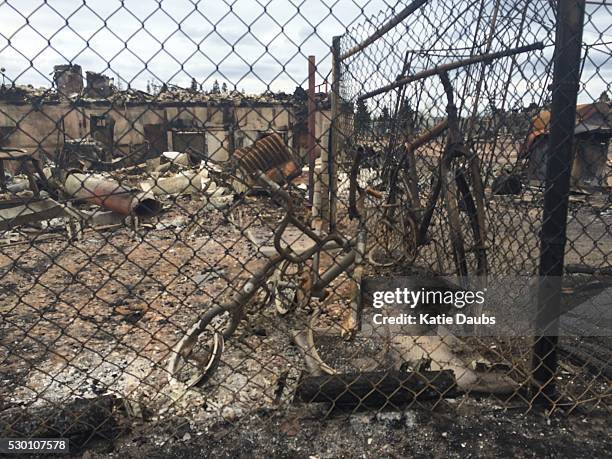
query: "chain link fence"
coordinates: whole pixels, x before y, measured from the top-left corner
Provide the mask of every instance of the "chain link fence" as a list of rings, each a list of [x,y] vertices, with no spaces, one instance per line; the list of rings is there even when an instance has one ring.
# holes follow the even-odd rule
[[[438,3],[416,1],[357,25],[340,39],[337,46],[338,86],[341,101],[354,109],[336,111],[342,145],[338,155],[340,187],[348,188],[352,165],[360,162],[359,172],[353,176],[368,195],[365,206],[373,210],[370,264],[393,275],[412,275],[423,270],[436,276],[457,276],[473,288],[487,287],[498,295],[489,305],[501,319],[504,310],[513,317],[528,313],[519,306],[532,289],[535,276],[553,274],[541,265],[551,257],[539,252],[546,236],[557,240],[565,236],[564,215],[554,221],[552,234],[543,235],[542,222],[554,218],[545,214],[546,159],[553,92],[553,52],[564,53],[558,41],[558,12],[550,2],[487,2],[478,8],[472,2],[461,2],[450,8]],[[609,85],[599,68],[583,58],[576,118],[574,158],[571,168],[565,163],[558,167],[548,186],[564,172],[571,169],[568,219],[563,303],[585,322],[568,324],[562,321],[561,329],[587,332],[589,320],[603,316],[609,302],[605,274],[609,272],[609,177]],[[546,384],[557,378],[558,390],[577,402],[576,396],[592,400],[605,397],[609,375],[608,358],[602,359],[606,338],[571,336],[563,336],[558,348],[568,362],[562,376],[557,376],[551,361],[540,365],[547,370]],[[532,343],[519,333],[520,325],[507,317],[505,334],[517,336],[495,338],[472,337],[471,347],[490,366],[510,369],[505,375],[526,384],[533,374]],[[597,12],[608,11],[609,5],[588,4],[584,22],[584,51],[593,45],[599,55],[610,51],[605,31]],[[528,315],[537,332],[535,299]],[[600,286],[587,295],[579,285],[583,283]],[[458,152],[449,153],[450,143],[459,144]],[[552,203],[551,213],[559,209],[559,201]],[[434,346],[445,347],[436,337]],[[338,204],[349,201],[339,195]],[[607,334],[600,329],[593,335]]]
[[[498,1],[433,1],[273,5],[239,0],[212,11],[199,2],[116,2],[0,2],[0,55],[3,63],[0,96],[0,317],[0,437],[70,437],[85,445],[94,437],[117,440],[127,433],[169,424],[175,439],[225,423],[250,434],[272,424],[289,436],[298,423],[274,418],[322,405],[321,417],[338,410],[377,412],[423,407],[427,410],[489,405],[525,412],[542,405],[553,411],[609,414],[611,237],[610,3],[600,2]],[[424,295],[410,303],[409,290]],[[316,49],[318,63],[303,51]]]

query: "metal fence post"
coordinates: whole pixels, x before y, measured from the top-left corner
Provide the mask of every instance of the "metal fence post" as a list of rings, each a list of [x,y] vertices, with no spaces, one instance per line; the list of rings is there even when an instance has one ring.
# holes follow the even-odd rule
[[[536,320],[537,335],[534,343],[532,368],[534,381],[538,390],[537,398],[550,403],[555,394],[555,374],[557,366],[558,316],[560,311],[561,287],[566,238],[566,228],[572,164],[577,95],[580,76],[580,63],[584,12],[585,6],[584,0],[560,0],[558,6],[556,40],[553,77],[551,114],[542,229],[540,238],[541,248],[539,271],[538,309]]]
[[[330,231],[334,231],[336,222],[337,203],[337,169],[338,155],[341,143],[339,122],[340,116],[340,36],[334,36],[332,43],[332,65],[331,108],[331,146],[328,159],[329,189],[329,225]]]

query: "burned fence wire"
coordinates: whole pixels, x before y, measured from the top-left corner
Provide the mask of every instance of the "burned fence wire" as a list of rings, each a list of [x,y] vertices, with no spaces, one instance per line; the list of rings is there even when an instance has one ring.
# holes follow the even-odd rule
[[[347,109],[335,112],[340,147],[334,151],[340,169],[338,189],[347,189],[350,181],[359,182],[352,187],[364,190],[372,210],[369,262],[388,274],[413,275],[424,270],[437,276],[459,276],[474,288],[498,289],[501,297],[487,307],[514,308],[514,316],[525,312],[516,306],[537,287],[538,264],[548,265],[552,259],[544,244],[554,244],[557,256],[562,256],[565,239],[565,278],[559,270],[553,282],[558,290],[543,312],[534,299],[529,320],[543,322],[536,328],[541,334],[554,316],[563,315],[563,307],[575,307],[571,321],[565,316],[555,323],[563,329],[579,325],[586,335],[592,314],[602,314],[609,302],[608,278],[596,275],[609,267],[609,238],[599,231],[609,232],[609,131],[609,83],[597,68],[584,73],[586,55],[578,56],[559,37],[582,42],[577,30],[564,32],[567,23],[579,23],[603,54],[609,54],[605,30],[596,13],[609,12],[609,5],[587,5],[584,21],[580,21],[581,2],[563,2],[556,11],[550,4],[485,2],[477,9],[469,2],[454,3],[452,12],[439,2],[417,2],[416,8],[397,25],[393,11],[376,22],[359,24],[342,37],[338,57],[340,99]],[[535,346],[523,336],[508,337],[474,336],[470,344],[489,359],[491,348],[516,381],[550,403],[575,400],[569,387],[580,380],[606,400],[607,364],[594,372],[585,353],[577,348],[600,347],[605,338],[593,336],[562,337],[558,343],[544,349],[540,338]],[[556,172],[546,168],[548,151],[561,158],[558,148],[547,143],[555,115],[575,124],[575,132],[566,126],[562,137],[572,155],[558,162]],[[553,55],[558,57],[556,70],[560,76],[572,66],[584,66],[579,84],[553,81]],[[578,278],[573,262],[587,258],[594,263],[581,272],[595,274],[594,279]],[[570,341],[581,358],[569,359],[580,368],[570,369],[565,361],[555,361],[559,349],[566,360],[572,353]],[[569,216],[552,219],[549,212],[560,212],[568,199]],[[564,173],[571,179],[562,193],[554,192]],[[554,103],[555,88],[567,88],[563,102]],[[592,283],[591,295],[581,293],[580,282]],[[587,142],[600,151],[587,159]],[[414,149],[415,137],[429,138],[426,143]],[[569,385],[557,382],[559,372],[568,376]],[[547,297],[545,284],[539,286],[541,298]],[[345,206],[351,216],[354,200]],[[599,257],[589,248],[595,242]],[[543,221],[551,231],[541,232]],[[607,335],[602,328],[591,334]],[[553,276],[544,267],[543,276]],[[573,102],[567,91],[577,96]]]

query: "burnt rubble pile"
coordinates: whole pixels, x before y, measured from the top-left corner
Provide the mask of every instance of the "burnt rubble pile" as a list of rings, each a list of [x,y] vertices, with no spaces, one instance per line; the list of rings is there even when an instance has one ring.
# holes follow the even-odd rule
[[[224,209],[233,202],[235,191],[222,179],[222,168],[197,160],[187,153],[165,152],[160,156],[137,165],[111,171],[94,171],[85,169],[63,168],[54,163],[49,163],[38,174],[27,168],[14,174],[5,171],[0,194],[0,244],[13,243],[34,232],[61,232],[65,227],[68,238],[80,238],[87,227],[101,230],[128,227],[135,231],[141,225],[149,226],[146,222],[154,217],[163,222],[172,207],[180,201],[195,201],[206,212],[214,212]]]
[[[35,105],[43,103],[50,104],[56,104],[60,103],[60,95],[52,88],[36,88],[31,85],[8,85],[4,84],[0,86],[0,100],[10,104],[18,105],[29,104]]]
[[[3,84],[0,88],[0,101],[12,104],[35,104],[39,103],[56,104],[67,101],[77,105],[84,103],[107,102],[115,104],[166,104],[181,103],[186,104],[215,102],[231,104],[236,106],[254,104],[291,104],[302,105],[306,103],[307,96],[303,88],[297,87],[294,93],[266,91],[260,94],[247,94],[243,91],[214,89],[210,91],[204,91],[200,89],[187,88],[165,83],[149,92],[130,87],[122,91],[115,83],[114,79],[99,73],[87,71],[84,86],[81,66],[67,64],[54,66],[53,87],[36,87],[29,85]],[[322,105],[329,105],[328,94],[320,93],[316,98]]]

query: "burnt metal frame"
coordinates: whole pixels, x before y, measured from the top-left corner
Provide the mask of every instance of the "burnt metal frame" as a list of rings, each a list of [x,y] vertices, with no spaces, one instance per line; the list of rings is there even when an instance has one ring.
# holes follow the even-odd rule
[[[438,75],[442,82],[447,100],[447,119],[407,144],[397,166],[392,169],[387,187],[388,192],[379,223],[386,226],[394,226],[396,212],[404,212],[407,220],[402,228],[390,228],[397,231],[406,232],[408,228],[414,233],[403,249],[404,255],[411,254],[415,256],[419,247],[426,244],[428,231],[441,193],[444,197],[445,206],[448,214],[449,230],[457,272],[464,287],[468,287],[470,274],[466,259],[465,240],[461,231],[460,217],[457,202],[460,197],[465,204],[476,245],[472,250],[476,253],[477,263],[476,274],[480,279],[487,275],[487,262],[485,242],[486,238],[484,207],[484,194],[481,180],[478,156],[472,152],[467,152],[460,132],[456,106],[454,102],[453,91],[447,71],[441,71]],[[446,130],[448,129],[446,146],[441,156],[431,191],[427,199],[427,204],[421,215],[417,213],[420,203],[416,178],[414,151]],[[452,162],[455,157],[465,157],[470,165],[469,173],[473,190],[470,190],[470,185],[463,171],[453,169]],[[406,181],[409,189],[403,190],[407,198],[407,206],[397,202],[399,189],[398,180],[400,173],[407,174]],[[351,184],[351,193],[356,189],[356,183]],[[351,178],[355,181],[356,175],[352,174]]]
[[[476,245],[473,249],[477,256],[476,275],[480,278],[479,285],[487,273],[487,266],[485,242],[485,230],[484,187],[480,171],[480,162],[476,154],[466,152],[460,133],[457,112],[453,99],[452,88],[448,76],[448,71],[480,63],[488,63],[500,58],[509,57],[535,50],[540,50],[545,47],[541,41],[532,44],[504,50],[498,52],[481,54],[462,60],[434,67],[409,76],[402,76],[392,83],[361,95],[356,100],[364,100],[420,80],[436,75],[441,78],[448,104],[447,109],[449,129],[448,141],[440,163],[439,176],[435,182],[423,216],[420,220],[410,215],[407,223],[413,228],[418,226],[418,232],[414,239],[414,248],[405,247],[408,252],[425,243],[427,233],[440,192],[443,193],[450,222],[449,224],[454,258],[460,278],[464,287],[469,286],[468,274],[463,237],[458,229],[460,225],[459,209],[452,201],[459,197],[459,191],[464,196],[464,202],[470,203],[470,225],[475,237]],[[475,193],[470,193],[469,186],[464,174],[453,174],[451,167],[452,159],[458,155],[465,156],[469,162],[469,171]],[[390,179],[390,191],[385,213],[397,206],[393,203],[397,179],[395,170]],[[405,162],[405,158],[413,153],[414,147],[407,146],[399,165]],[[416,194],[416,182],[410,186],[413,196],[413,203],[417,203]],[[339,87],[339,74],[334,79],[334,95]],[[335,155],[339,149],[335,141],[331,156]],[[334,57],[334,65],[339,67],[341,57]],[[338,113],[334,112],[333,123],[337,123]],[[414,182],[414,170],[408,180]],[[382,221],[393,220],[383,217]]]
[[[247,280],[228,302],[214,306],[205,312],[176,345],[171,352],[167,368],[171,382],[178,380],[176,376],[181,367],[181,359],[186,363],[189,359],[199,364],[200,373],[184,383],[189,387],[202,385],[212,376],[219,362],[224,345],[224,340],[230,338],[236,331],[245,314],[245,307],[266,284],[283,261],[298,264],[305,262],[311,258],[315,260],[311,293],[312,297],[323,297],[326,286],[354,265],[356,270],[362,262],[366,243],[366,234],[365,219],[361,219],[360,229],[356,237],[349,240],[337,232],[322,236],[295,216],[291,196],[279,185],[270,179],[265,172],[259,172],[254,178],[259,185],[270,191],[272,198],[278,201],[286,211],[285,216],[274,232],[273,241],[277,254],[273,256]],[[336,373],[319,356],[314,342],[312,325],[304,331],[295,333],[293,339],[302,351],[307,365],[312,373]],[[215,330],[212,344],[207,356],[192,355],[193,349],[199,337],[214,320],[227,312],[230,316],[229,321],[222,332]],[[296,253],[290,246],[282,247],[283,235],[289,225],[293,225],[314,241],[314,245],[301,253]],[[342,249],[345,253],[335,260],[333,265],[320,275],[317,261],[322,251]],[[350,323],[357,327],[361,304],[357,301],[351,301],[351,318]],[[352,335],[353,330],[347,330],[348,335]],[[310,320],[311,325],[316,314]]]

